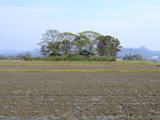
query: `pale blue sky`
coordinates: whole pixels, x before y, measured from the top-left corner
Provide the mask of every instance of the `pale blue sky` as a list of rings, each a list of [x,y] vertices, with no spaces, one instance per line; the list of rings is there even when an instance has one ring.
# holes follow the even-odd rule
[[[123,47],[136,47],[145,46],[151,49],[160,50],[160,0],[0,0],[0,49],[30,50],[38,49],[37,43],[40,42],[43,33],[48,29],[57,29],[61,32],[71,32],[75,33],[86,30],[91,30],[99,32],[105,35],[112,35],[118,38],[121,42]]]

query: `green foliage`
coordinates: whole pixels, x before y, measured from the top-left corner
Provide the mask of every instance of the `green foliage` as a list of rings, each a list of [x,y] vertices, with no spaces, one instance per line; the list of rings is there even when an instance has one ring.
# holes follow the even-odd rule
[[[64,40],[59,44],[61,44],[61,48],[62,52],[66,55],[66,54],[70,54],[71,50],[71,46],[72,48],[71,43],[69,40],[66,39]]]
[[[100,35],[101,34],[93,31],[84,31],[82,32],[81,32],[78,34],[86,36],[87,40],[86,46],[86,50],[87,50],[92,53],[96,54],[97,52],[95,46],[96,46],[98,41],[97,40],[97,39]]]
[[[47,48],[50,52],[49,53],[50,56],[55,56],[59,54],[61,42],[49,42]]]
[[[75,37],[77,35],[69,32],[63,32],[65,33],[60,33],[61,38],[62,37],[66,37],[66,36],[71,37],[71,36]],[[65,39],[67,38],[63,38]]]
[[[84,35],[77,35],[74,40],[73,43],[73,44],[78,51],[79,54],[82,50],[83,49],[85,49],[87,45],[88,41],[88,38]]]

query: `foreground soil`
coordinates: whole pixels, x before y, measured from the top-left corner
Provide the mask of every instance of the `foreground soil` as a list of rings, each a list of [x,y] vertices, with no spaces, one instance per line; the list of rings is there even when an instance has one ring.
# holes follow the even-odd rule
[[[129,72],[124,72],[57,72],[0,72],[0,120],[160,120],[160,72]],[[160,70],[160,66],[158,64],[144,63],[135,62],[131,63],[125,62],[117,62],[113,63],[101,62],[33,62],[11,61],[0,61],[0,71],[4,70],[8,71],[13,70],[138,70]]]

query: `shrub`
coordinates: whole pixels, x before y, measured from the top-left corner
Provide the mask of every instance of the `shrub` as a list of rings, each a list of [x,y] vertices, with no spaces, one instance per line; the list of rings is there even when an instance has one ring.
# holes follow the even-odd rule
[[[137,54],[131,55],[132,54],[128,55],[125,55],[123,58],[123,60],[143,60],[143,59],[142,55]]]
[[[67,60],[67,56],[48,56],[50,57],[45,57],[40,60],[44,61],[66,61]]]
[[[17,57],[17,59],[23,60],[26,61],[32,61],[32,55],[30,53],[26,52],[26,53],[19,54]]]
[[[88,61],[88,57],[86,56],[76,55],[70,54],[72,55],[68,55],[67,58],[68,61]]]
[[[90,56],[89,59],[89,61],[116,61],[116,58],[115,57],[111,57],[101,56]]]
[[[34,60],[51,61],[114,61],[117,59],[115,57],[111,57],[97,56],[84,56],[72,54],[68,55],[58,56],[52,56],[41,58],[34,58]]]

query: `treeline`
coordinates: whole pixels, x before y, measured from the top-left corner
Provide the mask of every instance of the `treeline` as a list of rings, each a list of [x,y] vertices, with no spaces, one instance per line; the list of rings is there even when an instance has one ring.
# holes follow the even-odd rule
[[[129,55],[125,55],[123,58],[123,60],[136,60],[141,61],[139,60],[144,60],[143,56],[139,54],[132,54],[134,55],[130,54]]]
[[[68,32],[61,33],[56,30],[47,30],[45,34],[44,33],[41,41],[38,45],[40,46],[40,51],[43,57],[43,59],[64,60],[96,60],[94,61],[103,60],[107,60],[112,61],[116,59],[117,54],[120,50],[121,46],[120,45],[120,41],[112,36],[108,35],[105,36],[99,33],[92,31],[84,31],[77,34],[72,33]]]

